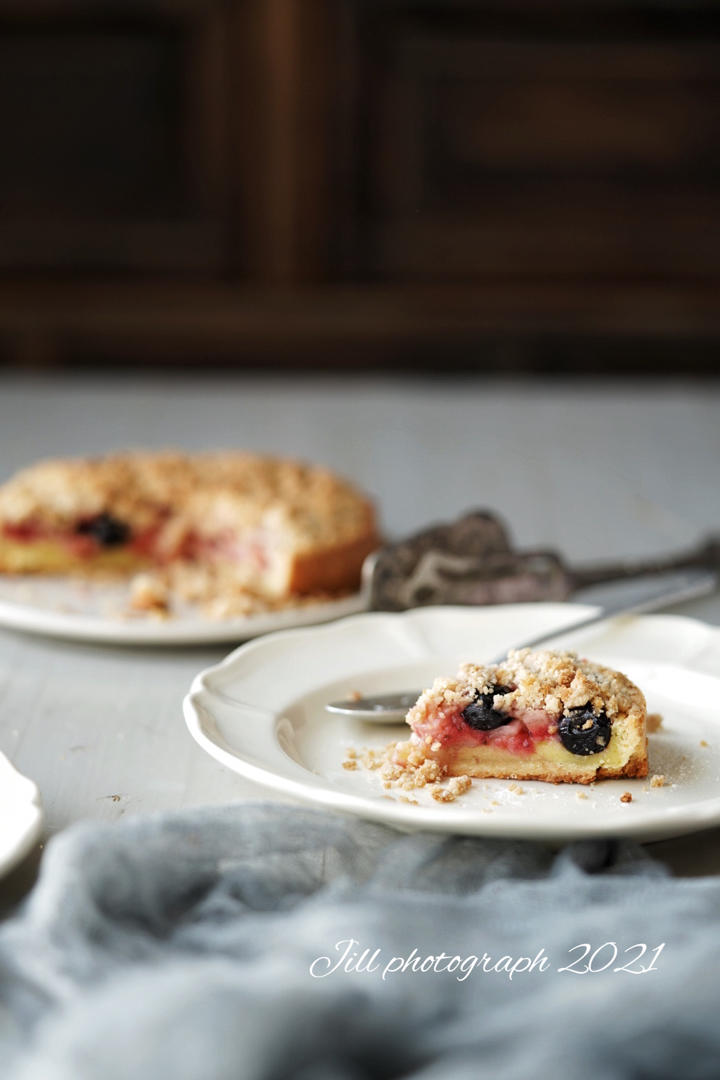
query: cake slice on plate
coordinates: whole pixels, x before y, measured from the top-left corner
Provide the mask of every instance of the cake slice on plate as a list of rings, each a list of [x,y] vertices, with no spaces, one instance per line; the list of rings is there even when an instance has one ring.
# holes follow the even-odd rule
[[[405,747],[421,749],[425,758],[437,761],[444,775],[583,783],[611,777],[642,777],[647,775],[646,703],[641,690],[622,674],[568,652],[512,650],[505,661],[495,666],[464,664],[454,678],[438,678],[410,710],[406,718],[414,734]]]

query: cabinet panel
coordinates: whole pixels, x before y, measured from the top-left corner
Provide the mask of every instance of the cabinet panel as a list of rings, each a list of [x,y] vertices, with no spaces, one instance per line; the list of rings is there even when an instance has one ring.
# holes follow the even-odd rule
[[[499,25],[483,4],[463,5],[463,19],[453,34],[452,17],[428,22],[428,11],[441,5],[397,3],[385,7],[354,5],[358,80],[354,90],[357,169],[366,178],[357,190],[349,261],[372,276],[392,278],[515,277],[690,277],[720,273],[720,28],[710,20],[708,35],[671,40],[658,33],[633,38],[632,22],[608,11],[603,35],[584,39],[581,25],[571,19],[559,31],[557,18],[528,38],[522,34],[522,19]]]
[[[22,269],[177,271],[220,268],[223,260],[223,224],[227,214],[224,133],[223,54],[220,4],[209,4],[197,10],[136,10],[133,15],[66,4],[62,10],[23,15],[0,10],[0,207],[0,266]]]

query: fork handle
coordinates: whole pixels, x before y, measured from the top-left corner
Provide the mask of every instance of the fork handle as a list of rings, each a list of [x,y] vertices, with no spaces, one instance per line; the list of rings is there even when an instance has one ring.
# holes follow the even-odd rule
[[[555,628],[511,647],[516,649],[531,648],[547,643],[556,638],[584,628],[616,615],[654,611],[674,604],[699,598],[715,591],[720,583],[718,574],[703,569],[691,569],[680,581],[676,579],[670,587],[667,582],[653,583],[642,596],[631,603],[621,598],[597,609],[593,614],[559,629]],[[495,664],[502,662],[506,652],[488,662]]]
[[[686,570],[703,569],[720,573],[720,535],[714,535],[709,537],[698,546],[683,553],[675,555],[634,561],[627,560],[568,569],[572,591],[611,582],[664,574]]]

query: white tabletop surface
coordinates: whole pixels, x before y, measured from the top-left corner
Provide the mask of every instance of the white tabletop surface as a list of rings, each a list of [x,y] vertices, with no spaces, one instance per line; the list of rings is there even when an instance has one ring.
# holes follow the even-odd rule
[[[659,553],[688,545],[710,529],[720,530],[720,385],[697,383],[542,383],[361,378],[157,378],[129,377],[0,378],[0,475],[42,457],[93,453],[132,446],[202,448],[233,446],[317,459],[343,472],[377,496],[387,534],[398,535],[474,507],[489,506],[503,514],[521,546],[558,546],[573,560]],[[136,813],[271,796],[203,755],[185,732],[180,703],[196,671],[221,658],[226,648],[134,649],[76,644],[0,631],[0,750],[40,787],[46,818],[46,838],[80,819],[115,821]],[[653,846],[680,873],[720,872],[720,829]],[[0,884],[0,907],[8,907],[31,882],[34,866],[17,871]],[[674,609],[720,625],[720,595]]]

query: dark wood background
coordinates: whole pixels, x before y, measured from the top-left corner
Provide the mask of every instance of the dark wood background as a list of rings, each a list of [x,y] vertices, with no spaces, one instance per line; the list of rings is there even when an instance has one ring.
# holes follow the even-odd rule
[[[79,364],[116,368],[151,365],[351,368],[359,366],[515,371],[720,373],[720,9],[717,4],[502,0],[0,0],[0,365],[40,368]]]

